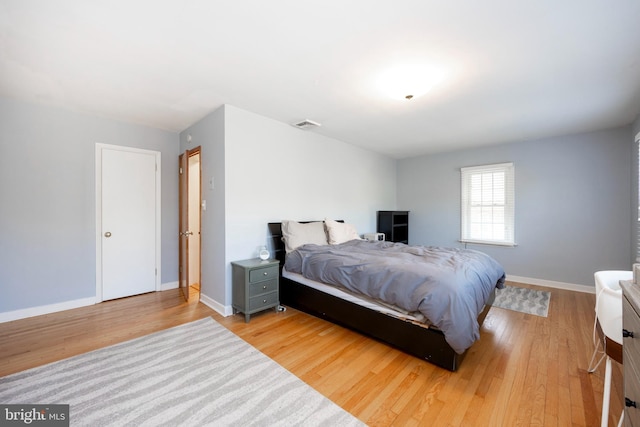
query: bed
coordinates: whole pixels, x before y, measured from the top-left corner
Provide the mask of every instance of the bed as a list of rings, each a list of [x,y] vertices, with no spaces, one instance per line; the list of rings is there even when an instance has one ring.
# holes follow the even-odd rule
[[[383,249],[389,258],[397,256],[387,254],[406,251],[421,252],[439,249],[411,246],[388,242],[369,242],[360,240],[353,227],[349,228],[348,224],[328,220],[303,222],[288,221],[268,223],[273,251],[281,266],[280,294],[281,303],[354,330],[386,343],[407,353],[451,371],[457,370],[470,344],[455,341],[446,323],[439,323],[447,327],[439,328],[427,319],[427,324],[417,311],[399,309],[395,304],[383,303],[376,306],[377,300],[375,295],[369,295],[350,289],[351,282],[365,282],[360,270],[370,269],[379,264],[378,279],[392,268],[378,260],[366,268],[361,268],[360,252]],[[475,335],[479,338],[479,329],[495,297],[495,289],[504,284],[504,272],[498,264],[490,285],[484,285],[482,301],[474,311],[471,321],[458,322],[457,329],[463,332],[467,329],[476,331]],[[303,277],[309,272],[288,271],[285,264],[293,271],[303,262],[310,266],[316,264],[316,256],[329,257],[329,263],[346,264],[348,274],[334,274],[323,265],[315,268],[321,278]],[[314,227],[316,235],[301,233],[299,238],[289,230],[294,224],[297,230]],[[477,252],[455,249],[456,253],[476,256]],[[319,235],[320,223],[326,232],[324,243]],[[399,270],[412,270],[412,266],[406,264]],[[403,264],[409,255],[399,255]],[[338,234],[330,234],[336,230],[341,230]]]

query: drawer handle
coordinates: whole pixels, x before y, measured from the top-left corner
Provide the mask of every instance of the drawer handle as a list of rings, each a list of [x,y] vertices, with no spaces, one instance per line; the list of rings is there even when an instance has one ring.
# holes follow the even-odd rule
[[[264,298],[263,303],[267,303],[267,300],[265,299]]]
[[[632,407],[637,408],[636,402],[631,400],[630,399],[625,397],[625,406],[628,407]]]
[[[263,285],[263,289],[266,290],[267,288],[267,286],[265,285]]]
[[[268,272],[264,272],[263,275],[266,276],[268,275]]]
[[[623,337],[627,337],[634,338],[634,333],[625,329],[623,329]]]

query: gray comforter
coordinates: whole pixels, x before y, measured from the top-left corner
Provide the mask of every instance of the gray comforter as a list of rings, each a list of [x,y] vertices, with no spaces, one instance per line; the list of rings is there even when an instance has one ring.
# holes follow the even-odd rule
[[[449,345],[458,353],[462,353],[479,338],[479,326],[477,320],[494,287],[503,288],[505,275],[503,268],[493,258],[479,251],[436,247],[410,246],[398,243],[353,240],[339,245],[305,245],[287,255],[285,265],[287,271],[298,273],[310,279],[343,288],[399,307],[409,312],[420,312],[429,319],[430,323],[442,330]]]

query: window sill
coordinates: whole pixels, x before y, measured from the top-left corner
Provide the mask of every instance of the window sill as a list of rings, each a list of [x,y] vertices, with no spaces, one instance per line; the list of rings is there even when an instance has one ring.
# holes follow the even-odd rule
[[[462,239],[458,242],[464,243],[466,248],[467,243],[468,244],[477,244],[482,245],[497,246],[512,247],[516,247],[517,245],[516,243],[512,242],[497,242],[493,241],[471,240],[462,240]]]

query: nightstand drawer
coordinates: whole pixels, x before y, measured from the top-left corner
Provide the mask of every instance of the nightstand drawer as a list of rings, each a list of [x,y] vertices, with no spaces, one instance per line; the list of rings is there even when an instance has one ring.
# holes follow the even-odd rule
[[[623,370],[625,406],[624,413],[624,425],[631,427],[640,427],[640,421],[640,316],[638,316],[640,304],[640,289],[637,285],[630,281],[619,281],[623,292],[622,304],[623,314],[623,329],[626,331],[623,335]]]
[[[263,295],[250,298],[249,303],[249,312],[264,307],[266,308],[274,305],[278,303],[278,295],[277,291],[272,293]]]
[[[269,267],[257,269],[250,271],[249,276],[249,283],[253,283],[270,279],[275,279],[278,275],[278,267],[276,266],[274,267]]]
[[[624,397],[636,403],[636,407],[630,406],[625,409],[625,425],[639,426],[640,424],[640,403],[640,376],[634,359],[626,352],[624,354],[624,384]]]
[[[272,280],[255,283],[250,284],[249,289],[249,296],[252,297],[263,294],[271,292],[276,291],[278,287],[278,279],[272,279]]]

